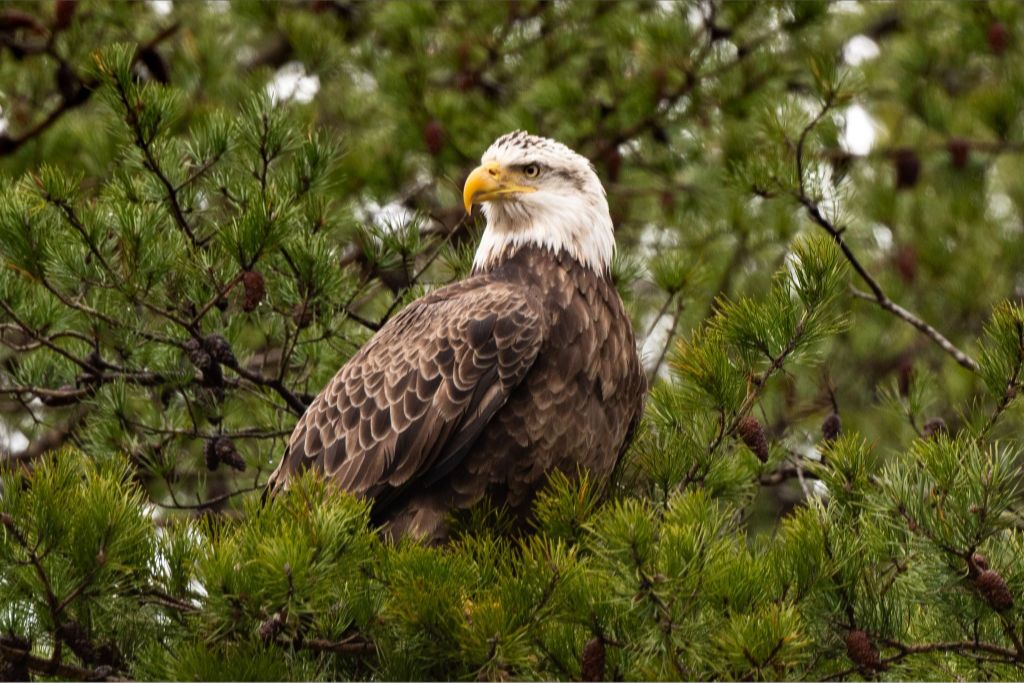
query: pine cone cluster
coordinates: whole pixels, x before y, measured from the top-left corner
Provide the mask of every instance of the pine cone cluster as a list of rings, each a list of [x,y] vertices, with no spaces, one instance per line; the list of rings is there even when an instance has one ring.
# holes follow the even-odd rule
[[[223,383],[223,375],[221,365],[235,368],[238,364],[228,341],[222,335],[212,334],[200,339],[188,339],[183,345],[186,354],[192,364],[202,372],[202,382],[205,387],[221,387]]]

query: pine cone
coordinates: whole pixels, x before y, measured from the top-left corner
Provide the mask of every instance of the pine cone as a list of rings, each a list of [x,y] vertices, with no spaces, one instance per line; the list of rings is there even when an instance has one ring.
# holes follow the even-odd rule
[[[863,670],[876,670],[882,668],[880,654],[871,642],[866,632],[859,629],[854,629],[847,634],[846,641],[847,650],[849,658]]]
[[[746,446],[750,449],[761,462],[767,462],[769,455],[769,448],[767,439],[762,426],[757,419],[748,415],[742,418],[737,425],[737,432]]]
[[[606,681],[605,674],[606,657],[605,646],[603,639],[599,637],[594,637],[585,644],[582,655],[581,668],[582,681]]]
[[[1002,611],[1012,608],[1015,602],[1003,577],[995,570],[985,569],[973,580],[980,593],[994,610]]]
[[[284,621],[279,611],[275,612],[270,618],[262,622],[258,629],[258,634],[261,640],[265,643],[271,643],[284,628]]]
[[[904,282],[912,283],[916,280],[918,267],[917,260],[917,253],[913,246],[904,244],[900,247],[892,257],[892,263],[897,273]]]
[[[998,56],[1003,54],[1007,47],[1009,35],[1006,25],[998,21],[994,21],[989,27],[987,31],[987,40],[990,48],[993,53]]]
[[[257,271],[244,271],[242,277],[245,293],[242,307],[244,311],[249,312],[253,311],[262,301],[265,295],[265,282],[261,273]]]
[[[951,138],[947,144],[947,148],[952,166],[959,170],[964,169],[968,164],[970,152],[970,146],[968,142],[961,138]]]
[[[58,31],[67,28],[70,24],[77,6],[79,0],[56,0],[55,5],[55,10],[54,29]]]
[[[424,143],[428,151],[431,155],[436,156],[443,150],[445,142],[445,132],[443,124],[436,119],[432,119],[425,124],[423,131],[423,137]]]
[[[836,413],[832,413],[824,419],[821,427],[822,435],[825,441],[830,443],[836,440],[842,432],[842,422],[840,416]]]
[[[213,358],[200,341],[196,339],[189,339],[182,345],[191,363],[198,369],[205,372],[215,364]]]
[[[225,337],[215,334],[211,334],[204,338],[203,343],[204,348],[209,354],[213,361],[231,367],[237,366],[237,360],[234,355],[230,344]]]
[[[914,150],[906,148],[895,151],[893,159],[896,169],[896,185],[898,189],[906,189],[914,187],[917,183],[920,177],[921,165],[920,159]]]
[[[944,419],[940,417],[933,417],[926,421],[923,427],[923,433],[926,438],[931,439],[935,438],[937,435],[947,433],[948,429],[947,425]]]
[[[223,463],[236,470],[242,472],[246,471],[246,464],[238,452],[232,440],[223,436],[219,436],[211,441],[207,441],[207,449],[206,456],[208,468],[211,461],[210,449],[212,448],[213,460],[216,464],[211,469],[215,469],[217,464]]]

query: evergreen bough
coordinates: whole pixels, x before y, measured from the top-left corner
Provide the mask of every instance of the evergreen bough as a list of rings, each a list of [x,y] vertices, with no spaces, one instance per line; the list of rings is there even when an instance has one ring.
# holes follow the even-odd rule
[[[1024,93],[1019,5],[764,3],[237,3],[227,7],[176,3],[167,17],[148,6],[61,1],[0,7],[0,433],[29,439],[0,458],[0,678],[98,679],[1019,679],[1024,671],[1024,562],[1019,395],[1024,383],[1024,337],[1020,99]],[[502,510],[483,506],[455,519],[455,539],[440,549],[385,542],[369,524],[368,506],[310,475],[274,499],[259,495],[297,416],[328,378],[387,319],[424,291],[467,274],[479,225],[461,214],[458,182],[494,137],[517,126],[558,138],[592,158],[608,190],[620,247],[613,275],[629,306],[655,382],[633,446],[609,483],[554,475],[535,505],[532,531],[510,534]],[[878,140],[867,154],[846,148],[840,135],[855,103],[876,118]],[[320,79],[310,103],[266,82],[289,73]],[[879,48],[874,59],[843,58],[856,37]]]

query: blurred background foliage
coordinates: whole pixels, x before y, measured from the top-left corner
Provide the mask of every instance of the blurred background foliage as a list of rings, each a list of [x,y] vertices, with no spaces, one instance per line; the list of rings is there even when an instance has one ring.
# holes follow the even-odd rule
[[[823,677],[1020,678],[1022,657],[1018,391],[1024,379],[1024,119],[1024,7],[1015,2],[352,2],[56,2],[7,2],[0,9],[0,455],[5,556],[20,579],[1,579],[3,654],[11,675],[190,677]],[[494,138],[516,127],[558,139],[591,159],[608,192],[619,247],[613,274],[630,310],[653,385],[646,421],[610,493],[560,481],[540,504],[538,537],[512,542],[500,537],[500,513],[474,515],[461,545],[447,550],[384,547],[362,528],[361,506],[309,484],[312,498],[330,497],[335,510],[304,526],[291,498],[262,513],[254,501],[305,404],[384,320],[426,290],[465,275],[482,224],[461,209],[461,182]],[[102,540],[86,546],[53,515],[92,506],[105,512],[73,522],[83,535],[121,529],[120,565]],[[115,593],[139,610],[99,605]]]

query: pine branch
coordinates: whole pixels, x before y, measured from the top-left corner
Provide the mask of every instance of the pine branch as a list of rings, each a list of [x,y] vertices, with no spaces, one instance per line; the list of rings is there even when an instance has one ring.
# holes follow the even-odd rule
[[[78,89],[71,97],[58,91],[60,100],[57,106],[39,122],[16,137],[0,133],[0,157],[11,155],[27,143],[43,134],[69,112],[86,104],[98,85],[97,81],[82,81],[76,78]],[[52,37],[43,48],[35,49],[20,46],[25,53],[46,54],[57,61],[60,69],[73,74],[74,72],[69,63],[55,50]],[[176,23],[159,31],[155,36],[145,43],[136,51],[133,63],[138,60],[141,53],[147,49],[151,50],[176,32],[180,25]]]
[[[104,665],[93,669],[88,669],[64,663],[58,658],[45,659],[31,654],[31,649],[22,648],[18,639],[0,635],[0,653],[4,660],[13,664],[26,665],[30,671],[42,676],[56,677],[65,680],[88,681],[127,681],[132,680],[117,675],[112,667]]]
[[[812,220],[816,224],[828,233],[858,275],[872,291],[870,295],[855,291],[855,295],[874,302],[882,308],[916,328],[928,337],[966,369],[977,372],[979,367],[976,361],[957,347],[936,329],[911,312],[892,301],[885,293],[877,281],[870,275],[850,248],[843,235],[846,229],[838,227],[825,216],[818,205],[809,195],[806,188],[804,161],[806,141],[811,131],[833,107],[833,93],[827,98],[818,113],[802,130],[796,146],[796,163],[798,182],[797,198]]]
[[[179,502],[172,494],[172,503],[169,504],[156,500],[151,501],[157,506],[165,509],[198,511],[212,509],[229,500],[238,496],[264,489],[266,487],[261,484],[240,488],[208,499],[197,503],[185,503]],[[170,482],[168,482],[169,490],[172,490]]]
[[[1022,372],[1024,372],[1024,324],[1017,322],[1016,326],[1018,353],[1012,375],[1008,380],[1004,394],[988,419],[978,438],[983,439],[995,425],[1009,406],[1019,395],[1022,389]]]
[[[86,414],[85,410],[76,410],[64,424],[49,430],[33,441],[21,451],[5,453],[0,448],[0,473],[13,470],[20,467],[27,467],[34,461],[46,453],[50,452],[66,443],[72,436],[77,428],[84,420]],[[32,393],[39,395],[38,390],[33,389]]]

